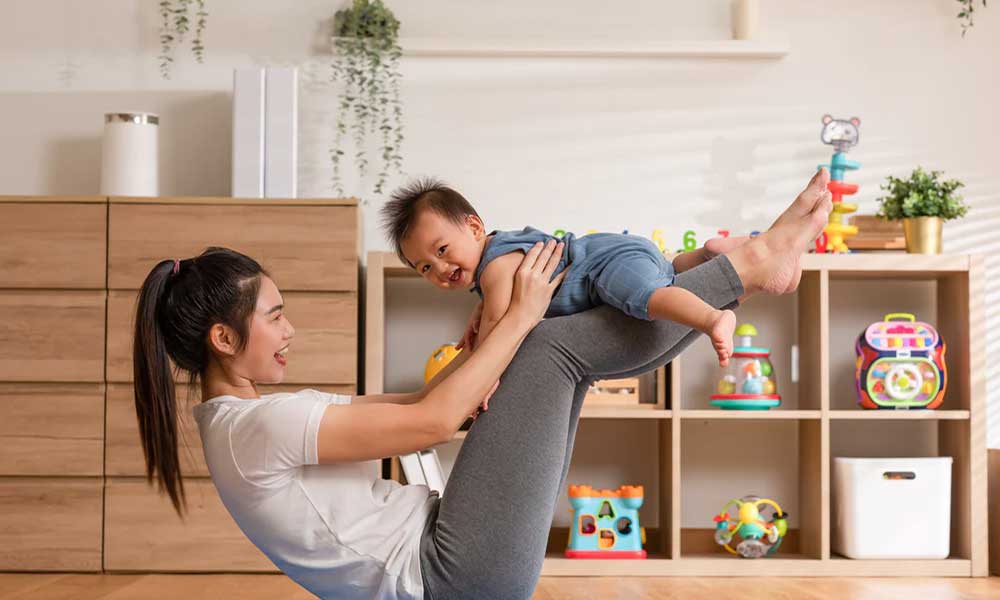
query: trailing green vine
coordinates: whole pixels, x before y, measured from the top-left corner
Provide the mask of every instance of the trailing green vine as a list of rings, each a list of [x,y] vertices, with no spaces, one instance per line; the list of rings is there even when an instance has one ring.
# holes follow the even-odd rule
[[[203,37],[206,26],[208,13],[205,9],[205,0],[160,0],[159,5],[159,12],[161,20],[159,36],[161,50],[159,55],[161,76],[165,79],[170,79],[170,72],[174,59],[174,46],[183,42],[193,23],[194,31],[191,47],[192,52],[199,64],[204,62],[204,46]]]
[[[962,7],[962,9],[957,16],[961,20],[962,32],[962,36],[964,37],[968,29],[973,26],[973,14],[975,10],[976,0],[957,0]],[[981,0],[984,8],[986,7],[986,0]]]
[[[370,165],[366,150],[369,133],[377,135],[380,153],[374,191],[381,194],[391,172],[402,173],[402,159],[400,148],[403,141],[399,62],[402,53],[398,41],[399,21],[381,0],[352,0],[351,6],[337,11],[334,17],[332,79],[341,85],[334,147],[330,150],[334,194],[344,194],[341,167],[344,156],[343,143],[349,127],[355,148],[354,160],[360,177],[365,178]]]

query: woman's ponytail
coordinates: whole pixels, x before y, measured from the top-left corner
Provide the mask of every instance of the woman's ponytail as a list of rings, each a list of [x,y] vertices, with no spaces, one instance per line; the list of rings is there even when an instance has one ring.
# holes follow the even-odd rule
[[[175,262],[167,260],[160,263],[151,271],[142,285],[137,304],[133,345],[133,362],[136,411],[140,436],[145,460],[147,481],[151,483],[155,474],[170,498],[177,513],[183,515],[185,495],[178,453],[178,422],[175,395],[175,388],[165,341],[157,308],[162,302],[169,278],[173,276]]]
[[[177,513],[183,517],[185,495],[178,453],[180,431],[174,381],[171,364],[189,374],[188,389],[193,390],[206,371],[212,357],[207,338],[213,324],[227,325],[237,338],[237,350],[242,351],[249,337],[250,322],[256,306],[262,275],[268,275],[255,260],[235,251],[218,247],[209,247],[201,254],[190,259],[161,261],[150,272],[143,283],[136,307],[133,346],[133,362],[136,416],[146,465],[147,482],[158,477],[161,490],[166,490]]]

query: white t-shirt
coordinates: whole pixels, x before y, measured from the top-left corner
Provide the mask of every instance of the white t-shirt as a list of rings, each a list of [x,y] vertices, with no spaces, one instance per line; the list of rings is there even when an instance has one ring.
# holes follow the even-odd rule
[[[198,425],[210,474],[223,503],[246,536],[284,573],[318,597],[342,600],[357,598],[411,599],[423,597],[418,542],[437,495],[423,485],[406,485],[374,477],[367,463],[318,465],[317,436],[325,409],[331,404],[349,404],[352,397],[305,389],[295,393],[275,393],[251,401],[223,395],[194,406],[193,413]]]

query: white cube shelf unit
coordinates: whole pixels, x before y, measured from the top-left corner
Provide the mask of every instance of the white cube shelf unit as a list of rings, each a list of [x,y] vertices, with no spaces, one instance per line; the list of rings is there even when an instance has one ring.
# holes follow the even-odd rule
[[[736,311],[739,322],[753,322],[760,332],[759,345],[770,346],[782,405],[769,411],[722,411],[709,406],[708,399],[721,372],[707,341],[702,338],[656,374],[655,398],[646,398],[642,407],[584,407],[583,418],[656,421],[656,480],[624,482],[656,488],[659,505],[642,509],[659,524],[647,528],[646,560],[580,560],[563,558],[568,530],[553,527],[543,576],[987,576],[987,486],[984,274],[983,259],[976,255],[875,254],[804,255],[802,281],[794,295],[753,297]],[[951,514],[930,516],[951,520],[950,557],[942,560],[851,560],[831,552],[831,461],[834,456],[882,457],[901,456],[952,456]],[[947,344],[948,389],[939,410],[862,410],[855,405],[853,341],[865,326],[890,312],[911,312],[935,326]],[[791,514],[789,536],[774,558],[746,560],[729,556],[711,540],[712,517],[730,497],[751,493],[773,497]],[[415,276],[390,253],[368,253],[365,388],[369,394],[383,390],[384,293],[386,277]],[[793,347],[797,348],[797,368],[793,369]]]

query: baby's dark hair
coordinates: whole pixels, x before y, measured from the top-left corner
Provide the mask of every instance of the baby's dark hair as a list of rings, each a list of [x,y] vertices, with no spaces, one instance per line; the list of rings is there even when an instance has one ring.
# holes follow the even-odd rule
[[[425,210],[431,210],[452,222],[461,225],[469,215],[479,217],[478,213],[461,194],[437,179],[429,177],[424,177],[413,181],[399,188],[391,194],[391,198],[380,210],[382,226],[397,255],[403,263],[412,266],[403,254],[401,244],[409,233],[418,216]]]
[[[198,256],[177,261],[172,259],[159,262],[147,276],[140,291],[136,308],[133,354],[135,405],[148,483],[157,475],[161,490],[166,490],[177,513],[182,517],[186,502],[178,455],[178,419],[174,384],[169,357],[178,370],[188,372],[190,391],[204,375],[210,359],[207,335],[213,324],[227,324],[236,334],[238,351],[242,351],[247,343],[251,318],[256,306],[262,275],[268,274],[255,260],[235,251],[219,247],[210,247]]]

